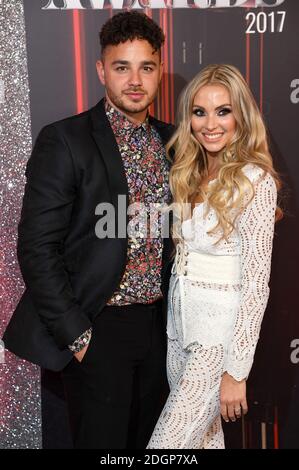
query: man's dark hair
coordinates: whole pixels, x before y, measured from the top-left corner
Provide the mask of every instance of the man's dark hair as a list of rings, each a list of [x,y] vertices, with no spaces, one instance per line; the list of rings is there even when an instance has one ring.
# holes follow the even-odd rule
[[[122,12],[115,15],[104,24],[100,33],[100,42],[103,54],[106,47],[110,45],[117,45],[125,42],[129,40],[133,41],[135,39],[146,40],[153,48],[155,52],[160,50],[164,42],[165,38],[163,31],[156,23],[145,14],[135,11],[125,11],[127,12]]]

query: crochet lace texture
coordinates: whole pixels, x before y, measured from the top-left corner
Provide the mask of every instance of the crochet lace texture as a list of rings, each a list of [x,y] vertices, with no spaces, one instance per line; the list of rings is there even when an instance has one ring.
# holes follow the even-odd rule
[[[239,217],[234,231],[226,242],[214,243],[220,238],[217,234],[209,235],[208,231],[216,225],[216,215],[212,209],[204,218],[205,203],[198,206],[193,212],[192,219],[183,223],[184,245],[178,248],[172,276],[170,282],[167,332],[168,336],[167,369],[170,392],[169,396],[148,445],[148,449],[175,449],[224,448],[224,438],[221,424],[220,405],[220,387],[222,375],[225,370],[237,380],[241,380],[247,377],[250,371],[263,317],[269,294],[269,281],[276,201],[276,186],[272,177],[254,165],[247,165],[243,170],[254,186],[255,196]],[[196,269],[198,262],[207,264]]]
[[[183,222],[184,245],[188,248],[189,258],[195,253],[207,254],[213,257],[226,256],[238,257],[240,266],[240,280],[236,283],[229,283],[224,279],[220,282],[208,282],[188,276],[188,270],[186,275],[174,274],[171,279],[169,298],[168,321],[168,335],[170,339],[180,338],[184,349],[195,343],[206,348],[218,345],[223,345],[225,353],[223,368],[238,381],[248,377],[251,368],[260,330],[262,320],[269,296],[269,284],[277,192],[275,182],[271,175],[254,165],[247,165],[242,169],[253,184],[255,192],[254,197],[237,219],[235,229],[228,239],[215,244],[220,235],[207,233],[217,224],[216,212],[211,208],[205,217],[206,203],[199,204],[193,212],[192,219]]]

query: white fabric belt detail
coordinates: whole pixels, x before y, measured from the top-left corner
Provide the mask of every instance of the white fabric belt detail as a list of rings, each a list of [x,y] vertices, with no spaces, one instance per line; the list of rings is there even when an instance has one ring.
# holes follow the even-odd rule
[[[189,252],[181,243],[177,247],[175,260],[172,271],[178,275],[182,275],[195,280],[216,283],[229,283],[234,284],[240,282],[241,278],[240,257],[235,255],[233,256],[227,256],[204,254],[193,251]]]

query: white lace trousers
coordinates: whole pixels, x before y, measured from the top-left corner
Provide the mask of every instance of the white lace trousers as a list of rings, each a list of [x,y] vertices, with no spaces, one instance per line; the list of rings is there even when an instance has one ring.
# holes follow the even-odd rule
[[[147,448],[152,449],[177,449],[224,448],[224,439],[221,422],[219,393],[221,377],[223,371],[224,353],[221,345],[205,349],[195,344],[189,346],[188,350],[183,349],[178,340],[168,339],[167,367],[168,379],[170,387],[170,394],[155,428]]]

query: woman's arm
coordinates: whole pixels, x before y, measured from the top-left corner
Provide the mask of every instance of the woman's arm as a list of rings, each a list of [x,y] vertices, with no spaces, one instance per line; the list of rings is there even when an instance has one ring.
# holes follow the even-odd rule
[[[241,296],[239,309],[236,316],[231,343],[229,347],[225,369],[226,373],[223,375],[221,391],[222,391],[223,409],[226,403],[228,416],[232,415],[232,409],[243,407],[247,410],[245,382],[252,366],[254,355],[260,332],[261,324],[268,300],[269,294],[269,283],[271,263],[272,245],[273,240],[277,194],[275,182],[270,174],[262,175],[263,171],[256,166],[251,173],[247,175],[251,180],[255,189],[255,194],[253,199],[241,214],[237,226],[239,232],[241,243]]]

